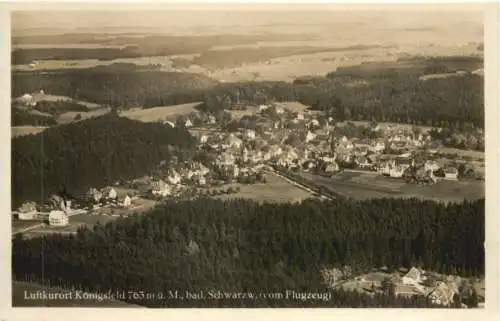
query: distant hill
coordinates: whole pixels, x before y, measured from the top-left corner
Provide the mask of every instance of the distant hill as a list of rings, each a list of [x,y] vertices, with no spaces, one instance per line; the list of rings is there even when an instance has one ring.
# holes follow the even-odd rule
[[[169,160],[175,150],[192,148],[195,143],[193,137],[184,129],[170,127],[155,123],[143,123],[120,117],[111,113],[100,117],[75,123],[50,128],[36,135],[23,136],[12,139],[12,201],[14,207],[27,200],[41,202],[47,197],[64,189],[75,195],[85,192],[89,187],[101,187],[122,179],[130,179],[149,174],[162,160]]]
[[[188,73],[164,72],[151,68],[144,68],[131,64],[114,64],[106,66],[101,66],[85,69],[68,69],[53,71],[18,71],[12,73],[12,97],[18,97],[24,94],[38,91],[42,89],[55,95],[64,95],[79,100],[83,100],[100,104],[125,108],[142,106],[149,98],[158,100],[179,91],[197,89],[207,89],[216,86],[218,82],[204,75]]]

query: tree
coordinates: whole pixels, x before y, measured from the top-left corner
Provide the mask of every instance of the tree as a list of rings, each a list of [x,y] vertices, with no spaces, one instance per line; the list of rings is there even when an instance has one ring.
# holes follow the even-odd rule
[[[470,308],[477,308],[478,306],[478,298],[476,290],[473,287],[466,301],[466,305]]]
[[[388,277],[387,277],[383,279],[381,283],[381,286],[383,293],[390,296],[394,296],[395,292],[395,286],[391,279]]]

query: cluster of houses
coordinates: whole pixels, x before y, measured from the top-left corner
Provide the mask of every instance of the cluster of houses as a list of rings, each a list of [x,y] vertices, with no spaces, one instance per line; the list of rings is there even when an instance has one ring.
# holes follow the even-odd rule
[[[393,290],[394,295],[408,297],[419,295],[427,297],[432,302],[439,305],[448,306],[454,302],[454,297],[459,291],[456,278],[452,276],[435,277],[432,273],[428,273],[422,269],[414,267],[408,270],[403,269],[402,270],[389,274],[387,267],[382,267],[380,272],[376,272],[353,277],[353,273],[350,267],[346,266],[342,268],[322,269],[321,273],[326,283],[333,287],[345,285],[353,282],[359,285],[359,288],[369,291],[377,288],[383,290],[383,283],[388,281]],[[350,279],[354,281],[345,283]]]
[[[325,172],[334,172],[344,168],[354,168],[374,171],[393,178],[406,178],[408,182],[417,183],[434,184],[439,178],[457,180],[459,172],[456,164],[449,163],[439,164],[433,158],[440,143],[433,141],[428,133],[394,125],[386,125],[370,124],[365,127],[375,134],[370,138],[352,138],[339,134],[331,117],[322,119],[314,112],[290,112],[280,105],[260,105],[257,111],[261,125],[266,124],[258,130],[241,128],[238,133],[229,133],[209,132],[200,134],[198,138],[201,145],[208,146],[218,154],[216,162],[219,166],[231,167],[235,164],[273,164],[283,168],[293,169],[314,170]],[[418,151],[424,151],[428,154],[422,160],[416,162],[413,154]],[[271,122],[266,116],[273,115]],[[304,126],[293,127],[299,123]]]
[[[27,220],[31,221],[36,220],[48,222],[50,226],[62,227],[68,225],[70,216],[83,213],[84,211],[77,209],[73,209],[71,200],[67,200],[55,195],[50,198],[50,209],[47,211],[40,211],[36,203],[30,202],[23,203],[13,214],[16,215],[19,220]]]
[[[38,104],[37,103],[45,94],[43,90],[39,90],[41,91],[30,94],[27,93],[21,96],[14,99],[14,101],[18,102],[22,104],[27,107],[34,107]]]
[[[93,208],[97,208],[101,205],[114,205],[126,208],[131,206],[132,202],[133,196],[126,193],[122,193],[118,194],[115,188],[111,187],[106,187],[99,190],[95,188],[91,188],[87,191],[86,196],[86,200],[90,202],[93,206]]]
[[[200,162],[192,162],[188,164],[183,164],[176,166],[171,166],[164,175],[157,175],[157,177],[148,176],[137,179],[132,182],[133,187],[139,189],[142,195],[155,197],[156,198],[162,198],[182,195],[183,190],[184,192],[188,186],[206,186],[210,180],[209,174],[211,171]]]

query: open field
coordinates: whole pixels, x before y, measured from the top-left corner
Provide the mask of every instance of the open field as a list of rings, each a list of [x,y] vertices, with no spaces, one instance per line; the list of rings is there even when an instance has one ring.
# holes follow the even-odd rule
[[[198,111],[194,108],[202,103],[200,101],[195,103],[184,104],[178,105],[166,106],[143,109],[132,109],[125,111],[123,111],[120,115],[127,118],[143,122],[153,122],[158,121],[165,120],[166,117],[173,117],[181,115],[187,115],[193,112],[197,112]]]
[[[446,202],[459,202],[465,199],[478,199],[485,196],[485,185],[483,181],[471,180],[460,180],[456,181],[440,180],[435,185],[427,186],[423,186],[415,184],[407,184],[401,179],[395,179],[383,176],[374,172],[362,173],[344,171],[330,178],[303,172],[302,176],[347,197],[351,197],[360,200],[374,198],[394,197],[399,198],[409,198],[413,197],[418,198]]]
[[[10,50],[23,49],[48,49],[46,48],[55,49],[67,49],[65,48],[74,49],[85,49],[108,48],[116,48],[120,49],[125,47],[127,45],[122,45],[90,44],[81,43],[69,44],[71,43],[65,44],[38,44],[34,43],[30,44],[26,43],[24,44],[13,44]]]
[[[238,120],[242,118],[244,116],[250,116],[258,114],[258,108],[253,106],[246,106],[248,107],[244,110],[227,110],[225,111],[231,114],[231,119],[234,120]]]
[[[413,127],[419,128],[423,133],[427,132],[433,128],[429,126],[415,125],[399,123],[385,122],[377,122],[377,123],[380,127],[383,130],[389,128],[391,128],[391,130],[396,130],[411,131]],[[368,121],[348,121],[344,122],[340,122],[336,123],[336,126],[340,127],[345,126],[349,123],[354,123],[352,124],[359,126],[364,125],[368,125],[371,123]]]
[[[57,119],[58,124],[64,124],[74,122],[78,114],[81,118],[78,120],[83,120],[98,117],[103,115],[109,112],[111,110],[108,108],[101,108],[86,112],[78,112],[72,111],[61,114]]]
[[[425,81],[431,79],[438,79],[452,77],[464,77],[464,75],[456,73],[441,73],[437,74],[430,74],[422,76],[419,77],[420,80]]]
[[[242,198],[251,199],[264,202],[299,202],[308,198],[313,197],[311,194],[289,183],[288,182],[272,173],[266,173],[266,183],[262,183],[251,185],[233,184],[232,187],[239,186],[240,188],[240,192],[229,195],[223,195],[215,196],[215,198],[222,199],[227,199]]]
[[[37,134],[50,127],[29,126],[14,126],[12,127],[11,128],[11,138],[27,135],[33,134]]]
[[[304,75],[323,75],[339,67],[353,65],[366,61],[392,61],[400,57],[418,54],[430,56],[475,54],[485,49],[478,48],[483,41],[483,30],[482,21],[468,15],[456,14],[403,12],[397,15],[387,15],[379,13],[350,13],[330,11],[309,13],[291,10],[273,14],[247,11],[226,13],[215,10],[208,15],[200,11],[197,15],[206,23],[201,27],[193,23],[193,11],[186,15],[179,12],[169,19],[147,16],[154,27],[112,28],[94,26],[69,33],[59,28],[26,28],[21,26],[41,18],[22,13],[30,18],[14,18],[13,41],[14,48],[52,48],[71,47],[86,50],[94,48],[110,54],[99,54],[105,58],[117,58],[124,55],[137,54],[144,57],[137,60],[147,62],[149,55],[153,64],[160,63],[162,68],[171,68],[172,63],[168,57],[185,54],[196,55],[209,52],[235,50],[244,54],[232,59],[222,59],[219,63],[224,66],[215,68],[212,77],[219,80],[232,81],[254,80],[254,72],[260,73],[258,80],[285,80]],[[89,59],[85,62],[75,60],[42,62],[34,69],[81,68],[85,65],[108,64],[120,60],[100,61]],[[281,52],[276,57],[276,52],[293,47],[307,49],[308,53],[313,48],[337,48],[337,52],[320,52],[316,54],[297,55],[301,51],[287,50],[284,55],[297,54],[285,58]],[[262,62],[243,59],[243,65],[235,68],[225,66],[246,57],[254,58],[249,51],[265,48],[273,54],[256,56]],[[141,50],[114,54],[119,47],[136,44]],[[115,19],[122,25],[122,16],[107,15],[102,21]],[[29,69],[28,64],[14,67]],[[78,54],[79,58],[87,58],[88,54]],[[67,26],[75,21],[67,21],[62,25]],[[24,59],[20,63],[29,63],[29,59]],[[376,21],[376,26],[366,21]],[[126,62],[132,62],[136,58],[130,58]]]
[[[16,233],[26,229],[33,228],[41,224],[42,224],[40,220],[18,220],[13,218],[12,221],[12,233]]]
[[[105,215],[77,214],[79,215],[74,215],[69,218],[69,225],[64,227],[56,227],[47,225],[35,228],[23,234],[23,236],[30,238],[30,237],[34,237],[58,233],[63,234],[69,234],[76,233],[79,227],[84,226],[92,227],[94,225],[98,222],[102,224],[106,224],[108,222],[116,219],[116,217]]]
[[[279,107],[281,107],[288,110],[292,112],[304,113],[309,107],[300,103],[301,102],[285,102],[283,103],[277,103],[276,105]]]
[[[96,109],[100,107],[100,105],[98,104],[80,100],[74,99],[70,97],[58,95],[54,95],[42,93],[36,93],[32,95],[33,99],[33,102],[38,102],[36,103],[43,101],[55,102],[60,101],[70,102],[78,104],[85,106],[90,109]],[[13,101],[16,101],[23,98],[17,97],[19,98],[14,98]]]
[[[172,61],[169,56],[156,56],[152,57],[148,57],[126,58],[110,60],[85,59],[79,60],[39,60],[35,66],[31,66],[27,64],[15,65],[12,68],[13,71],[26,71],[47,70],[70,69],[79,69],[92,68],[98,66],[106,66],[117,63],[132,63],[140,66],[149,65],[160,65],[160,70],[167,71],[172,71]]]
[[[73,291],[50,287],[39,284],[19,281],[12,281],[12,306],[17,307],[92,307],[137,308],[141,306],[135,305],[113,299],[105,299],[99,300],[96,296],[88,295],[90,296],[77,295],[76,291]],[[43,293],[44,291],[46,294],[53,293],[58,293],[60,294],[67,293],[68,297],[47,300],[39,299],[26,299],[25,294],[30,294]]]
[[[466,150],[454,148],[446,147],[442,147],[438,149],[437,150],[438,153],[447,154],[455,154],[459,157],[469,157],[473,159],[480,160],[484,160],[485,158],[485,153],[481,151],[470,150]]]

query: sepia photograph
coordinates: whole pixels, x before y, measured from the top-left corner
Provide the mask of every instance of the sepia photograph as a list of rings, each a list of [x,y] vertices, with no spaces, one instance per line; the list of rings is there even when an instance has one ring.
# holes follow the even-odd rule
[[[131,10],[96,3],[84,8],[50,7],[10,10],[10,254],[11,307],[176,308],[370,308],[483,309],[486,299],[485,200],[486,190],[485,47],[485,8],[465,4],[436,7],[372,4],[361,7],[337,4],[222,4],[145,6]],[[497,145],[488,150],[498,154]]]

